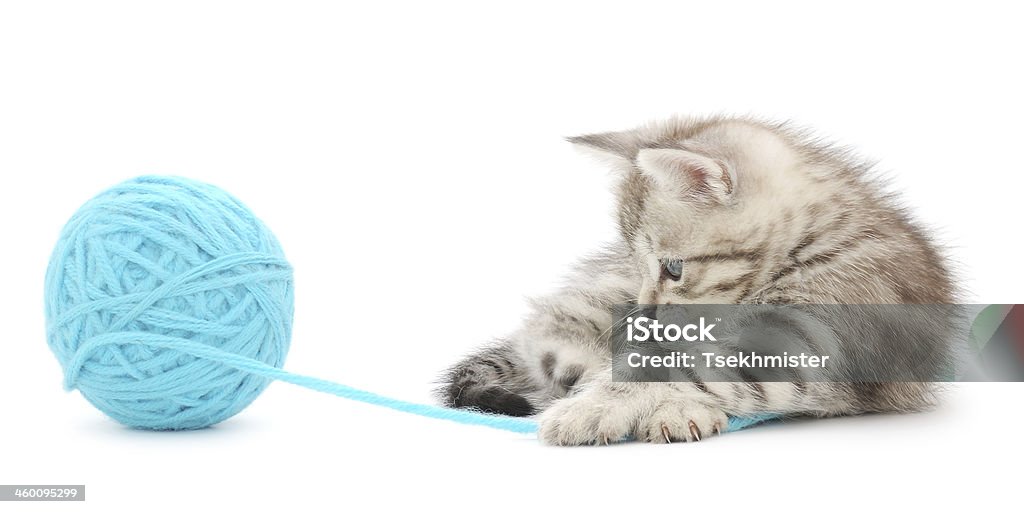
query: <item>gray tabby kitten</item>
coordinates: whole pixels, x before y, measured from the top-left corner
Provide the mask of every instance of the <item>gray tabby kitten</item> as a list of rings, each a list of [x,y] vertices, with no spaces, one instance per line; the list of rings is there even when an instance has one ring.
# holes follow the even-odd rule
[[[618,172],[618,218],[621,240],[579,264],[562,290],[534,301],[531,315],[517,332],[497,341],[451,367],[439,392],[445,405],[523,417],[540,412],[540,439],[557,445],[606,444],[631,437],[648,442],[697,441],[725,428],[728,415],[771,414],[829,416],[870,412],[918,410],[933,403],[933,386],[926,382],[855,383],[834,375],[831,381],[745,383],[723,382],[624,383],[611,381],[609,340],[615,304],[952,304],[955,292],[950,271],[933,243],[905,212],[870,179],[869,166],[845,151],[827,146],[788,126],[743,118],[716,117],[699,119],[676,119],[631,130],[570,138],[571,142],[600,156]],[[951,350],[938,340],[934,341],[937,367]],[[889,341],[890,347],[870,347],[871,355],[889,355],[901,342]],[[841,344],[861,344],[851,336]]]

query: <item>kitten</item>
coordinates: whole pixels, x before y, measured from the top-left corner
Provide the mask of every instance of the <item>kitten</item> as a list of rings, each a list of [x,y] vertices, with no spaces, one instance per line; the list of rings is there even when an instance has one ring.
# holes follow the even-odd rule
[[[519,330],[460,361],[447,372],[438,393],[447,406],[518,416],[540,413],[539,437],[547,443],[565,445],[608,443],[631,437],[648,442],[694,441],[721,432],[728,415],[771,414],[826,416],[886,411],[914,411],[933,404],[933,385],[926,382],[869,383],[848,381],[812,382],[712,382],[632,383],[612,381],[609,339],[616,304],[946,304],[954,301],[955,289],[949,269],[933,242],[870,176],[870,167],[843,150],[821,144],[803,131],[747,118],[713,117],[700,119],[675,119],[627,131],[577,136],[569,141],[601,157],[618,172],[617,209],[621,239],[577,266],[566,286],[554,294],[532,301],[532,312]],[[885,355],[900,344],[891,340],[892,347],[871,348],[874,355]],[[944,356],[951,350],[935,340],[934,354]]]

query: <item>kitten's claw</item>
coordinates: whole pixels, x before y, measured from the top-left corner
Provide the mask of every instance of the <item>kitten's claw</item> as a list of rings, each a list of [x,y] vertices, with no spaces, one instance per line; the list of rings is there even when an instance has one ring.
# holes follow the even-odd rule
[[[727,417],[723,411],[715,407],[697,403],[666,403],[661,405],[647,418],[641,421],[637,427],[636,439],[654,443],[679,442],[696,442],[704,440],[708,436],[722,433],[720,428],[726,425]]]
[[[701,431],[691,419],[688,423],[690,434],[699,442],[701,439]]]

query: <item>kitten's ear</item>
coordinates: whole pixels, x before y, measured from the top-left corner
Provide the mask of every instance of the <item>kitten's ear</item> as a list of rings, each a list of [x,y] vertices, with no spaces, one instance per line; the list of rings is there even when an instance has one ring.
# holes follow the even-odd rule
[[[639,147],[637,136],[632,132],[610,132],[581,135],[567,138],[570,143],[574,144],[577,149],[599,159],[620,165],[630,164]]]
[[[736,176],[729,166],[723,162],[700,154],[678,149],[642,149],[637,153],[636,162],[639,169],[660,187],[686,197],[704,201],[712,200],[721,203],[728,201],[734,191],[736,183]]]

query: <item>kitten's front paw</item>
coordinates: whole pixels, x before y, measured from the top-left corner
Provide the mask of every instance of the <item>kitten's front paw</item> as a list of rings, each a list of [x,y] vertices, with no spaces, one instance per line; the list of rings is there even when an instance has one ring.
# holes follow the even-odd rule
[[[545,443],[557,445],[608,444],[625,440],[633,435],[636,440],[657,443],[667,443],[679,441],[698,441],[719,433],[727,427],[728,417],[721,409],[662,391],[634,391],[630,394],[604,388],[595,388],[577,396],[556,401],[540,418],[539,438]]]
[[[596,391],[591,391],[579,396],[567,398],[557,401],[540,416],[538,437],[545,443],[556,445],[608,444],[626,439],[630,436],[638,421],[637,413],[628,403],[616,398],[603,395]]]
[[[636,435],[636,439],[654,443],[668,443],[680,441],[688,442],[699,441],[712,435],[718,435],[726,428],[728,421],[727,416],[721,409],[694,402],[668,403],[660,405],[654,412],[639,425]]]

